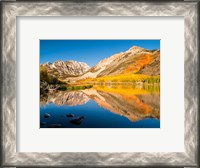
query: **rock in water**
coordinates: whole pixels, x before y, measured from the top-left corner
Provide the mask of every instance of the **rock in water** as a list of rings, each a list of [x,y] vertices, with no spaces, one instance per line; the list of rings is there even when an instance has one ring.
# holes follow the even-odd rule
[[[44,114],[44,118],[49,118],[50,116],[50,114],[46,113]]]
[[[41,122],[41,126],[44,126],[48,123],[45,122]]]
[[[68,117],[74,117],[74,114],[68,113],[70,114],[65,115]]]
[[[70,123],[77,125],[80,125],[82,122],[84,118],[84,116],[80,116],[75,118],[71,120],[70,119]]]

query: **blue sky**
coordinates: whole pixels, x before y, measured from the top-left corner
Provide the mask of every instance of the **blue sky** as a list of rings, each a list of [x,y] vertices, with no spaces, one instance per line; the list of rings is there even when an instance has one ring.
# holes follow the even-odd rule
[[[95,65],[100,61],[113,55],[114,54],[126,51],[127,50],[133,46],[138,46],[147,49],[151,50],[154,49],[160,49],[160,40],[40,40],[40,63],[50,62],[52,63],[58,60],[66,61],[73,60],[81,62],[85,62],[91,67]]]

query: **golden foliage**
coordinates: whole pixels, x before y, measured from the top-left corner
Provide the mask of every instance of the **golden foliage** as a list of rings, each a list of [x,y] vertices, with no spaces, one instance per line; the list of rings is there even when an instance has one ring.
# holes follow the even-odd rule
[[[77,81],[80,83],[93,83],[91,84],[96,83],[135,83],[139,82],[148,83],[160,83],[160,76],[152,76],[137,74],[131,74],[125,75],[125,74],[123,75],[109,76],[94,78],[89,78]]]

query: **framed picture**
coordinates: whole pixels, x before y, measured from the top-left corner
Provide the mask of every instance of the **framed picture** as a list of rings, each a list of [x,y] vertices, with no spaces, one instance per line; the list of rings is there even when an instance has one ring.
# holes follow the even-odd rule
[[[2,1],[1,6],[1,47],[1,69],[2,81],[1,96],[2,100],[1,109],[2,113],[1,117],[2,163],[3,167],[31,166],[35,167],[48,166],[64,167],[77,166],[112,166],[124,167],[129,166],[174,166],[199,167],[198,135],[199,107],[198,93],[199,25],[199,1],[175,2],[139,2],[129,1],[125,2],[113,1],[108,2],[98,1],[78,2],[74,1],[50,2],[37,1],[27,2],[14,2]]]

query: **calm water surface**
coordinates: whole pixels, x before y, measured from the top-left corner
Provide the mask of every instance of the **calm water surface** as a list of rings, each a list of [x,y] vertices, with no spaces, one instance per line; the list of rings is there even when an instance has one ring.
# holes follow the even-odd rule
[[[103,86],[101,87],[78,91],[61,91],[50,93],[41,99],[40,106],[40,127],[43,128],[160,128],[160,100],[159,87],[133,87],[108,87]]]

